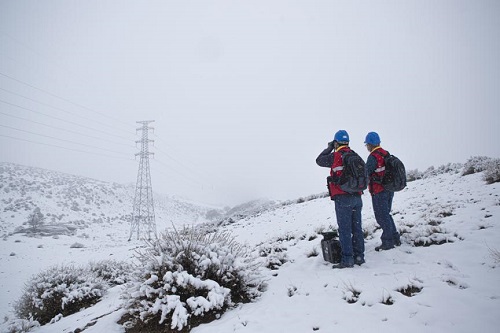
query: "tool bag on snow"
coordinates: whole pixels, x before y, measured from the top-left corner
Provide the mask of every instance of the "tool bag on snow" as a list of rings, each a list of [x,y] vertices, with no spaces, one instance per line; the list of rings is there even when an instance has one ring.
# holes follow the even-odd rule
[[[321,234],[325,237],[321,241],[321,246],[323,255],[323,259],[331,263],[340,263],[341,259],[341,249],[340,242],[337,238],[338,235],[336,231],[329,232],[325,232]]]

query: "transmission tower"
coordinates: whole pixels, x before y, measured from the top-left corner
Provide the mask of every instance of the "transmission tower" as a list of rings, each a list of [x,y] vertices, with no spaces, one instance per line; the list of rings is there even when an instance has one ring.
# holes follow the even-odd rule
[[[154,204],[152,190],[149,160],[149,155],[153,155],[155,153],[149,152],[149,143],[154,141],[147,138],[148,137],[149,130],[154,130],[154,128],[147,125],[155,120],[151,120],[149,121],[138,121],[136,122],[142,124],[142,127],[137,129],[142,131],[142,139],[135,142],[141,144],[141,151],[134,156],[140,156],[140,160],[137,178],[134,201],[130,235],[128,240],[130,241],[134,232],[137,234],[137,239],[140,238],[141,233],[145,233],[145,236],[149,241],[153,235],[156,239],[156,227],[154,209]]]

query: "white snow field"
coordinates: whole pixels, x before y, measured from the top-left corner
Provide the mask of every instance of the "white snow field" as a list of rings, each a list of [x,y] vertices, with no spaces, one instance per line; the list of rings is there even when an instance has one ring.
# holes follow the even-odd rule
[[[363,225],[367,232],[366,247],[366,264],[349,269],[335,270],[322,258],[318,231],[336,225],[333,202],[326,197],[265,210],[221,227],[231,232],[238,241],[256,248],[260,246],[281,247],[284,251],[276,254],[284,263],[277,269],[260,268],[268,283],[267,290],[252,303],[239,305],[225,313],[219,320],[193,328],[193,333],[257,332],[261,333],[294,332],[499,332],[500,323],[500,183],[486,185],[481,173],[465,176],[455,171],[410,182],[405,190],[396,193],[393,205],[393,216],[402,236],[403,245],[390,251],[374,252],[382,231],[376,227],[369,194],[363,196]],[[23,284],[34,274],[54,264],[83,264],[102,259],[128,259],[134,256],[134,250],[144,245],[138,240],[127,242],[130,226],[119,219],[87,224],[74,233],[57,237],[28,237],[22,234],[11,234],[15,227],[20,225],[30,211],[12,214],[2,202],[2,230],[4,236],[0,243],[0,310],[2,315],[12,317],[12,304],[21,296]],[[124,313],[120,297],[122,285],[109,290],[102,300],[94,306],[64,318],[55,323],[36,328],[32,332],[74,332],[77,328],[87,332],[126,332],[117,322]],[[111,203],[98,209],[105,217],[128,213],[132,207]],[[171,221],[177,226],[203,222],[202,214],[190,214],[193,220],[180,216]],[[159,211],[158,231],[170,226],[167,210]],[[13,195],[0,188],[1,200]],[[42,212],[49,210],[51,202],[48,198],[44,207],[41,203]],[[70,248],[76,241],[85,247]],[[90,215],[95,207],[89,205]]]

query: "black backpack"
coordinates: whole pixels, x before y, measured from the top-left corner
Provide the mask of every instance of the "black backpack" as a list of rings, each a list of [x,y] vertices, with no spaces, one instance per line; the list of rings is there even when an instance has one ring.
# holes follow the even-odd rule
[[[401,160],[388,152],[386,155],[377,150],[376,153],[377,153],[384,158],[385,168],[385,173],[381,181],[379,181],[386,190],[390,191],[395,192],[403,190],[406,186],[407,181],[405,167]]]
[[[343,171],[341,176],[337,184],[339,185],[342,190],[348,193],[355,194],[363,191],[367,188],[368,184],[368,178],[365,163],[363,159],[355,152],[352,150],[348,151],[341,151],[342,158],[343,162]]]

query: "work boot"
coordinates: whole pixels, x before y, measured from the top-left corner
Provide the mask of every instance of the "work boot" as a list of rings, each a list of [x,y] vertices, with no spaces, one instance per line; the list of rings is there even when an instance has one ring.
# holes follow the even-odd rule
[[[383,251],[393,249],[394,247],[395,246],[391,246],[383,245],[382,243],[382,245],[375,247],[375,251],[380,252],[378,251]]]
[[[335,264],[331,267],[334,269],[336,269],[351,268],[355,265],[351,264],[347,264],[339,263],[340,264]]]
[[[354,264],[359,266],[365,263],[365,260],[364,259],[360,257],[356,257],[354,261]]]

